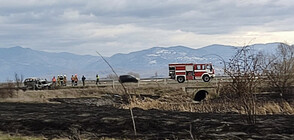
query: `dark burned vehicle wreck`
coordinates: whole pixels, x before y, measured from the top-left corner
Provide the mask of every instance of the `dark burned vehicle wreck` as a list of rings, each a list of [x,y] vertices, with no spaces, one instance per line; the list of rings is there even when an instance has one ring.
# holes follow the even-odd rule
[[[39,90],[46,89],[50,89],[52,87],[52,83],[48,82],[46,79],[36,78],[32,77],[34,78],[28,78],[24,80],[24,87],[25,85],[26,89]]]

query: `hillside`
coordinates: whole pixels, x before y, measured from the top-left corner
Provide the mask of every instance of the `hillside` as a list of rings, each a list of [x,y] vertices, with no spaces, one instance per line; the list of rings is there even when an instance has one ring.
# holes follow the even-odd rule
[[[102,59],[98,56],[84,55],[80,55],[63,52],[64,53],[55,53],[33,50],[28,48],[16,47],[11,48],[0,48],[0,75],[1,73],[0,81],[13,80],[15,72],[16,73],[25,77],[39,77],[50,78],[55,75],[71,75],[73,74],[84,75],[90,79],[94,79],[96,73],[99,73],[103,78],[111,72],[109,68]],[[168,67],[166,66],[170,63],[185,63],[189,62],[196,63],[208,63],[210,62],[214,64],[218,70],[222,69],[223,65],[222,61],[227,61],[236,51],[238,47],[222,45],[212,45],[196,49],[183,46],[161,47],[154,47],[149,49],[133,52],[126,54],[116,54],[110,57],[105,57],[108,62],[112,65],[119,74],[124,74],[130,72],[134,72],[138,73],[143,77],[151,77],[157,72],[160,77],[167,77]],[[272,43],[268,44],[260,44],[252,45],[253,48],[258,51],[265,51],[269,53],[273,53],[277,47],[279,43]]]

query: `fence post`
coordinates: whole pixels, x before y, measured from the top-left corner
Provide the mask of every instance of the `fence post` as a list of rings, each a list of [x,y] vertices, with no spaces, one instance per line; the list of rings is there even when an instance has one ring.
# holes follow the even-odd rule
[[[112,87],[115,88],[114,83],[115,85],[114,78],[112,81]]]
[[[164,84],[167,85],[167,80],[168,79],[164,78]]]

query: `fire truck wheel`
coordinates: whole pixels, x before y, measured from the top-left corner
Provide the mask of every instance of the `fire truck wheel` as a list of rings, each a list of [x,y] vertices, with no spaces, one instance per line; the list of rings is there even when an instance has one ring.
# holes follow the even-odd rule
[[[204,75],[202,78],[204,82],[209,82],[210,81],[210,77],[208,75]]]
[[[184,77],[180,76],[182,77],[178,77],[177,80],[179,83],[183,83],[185,81]]]

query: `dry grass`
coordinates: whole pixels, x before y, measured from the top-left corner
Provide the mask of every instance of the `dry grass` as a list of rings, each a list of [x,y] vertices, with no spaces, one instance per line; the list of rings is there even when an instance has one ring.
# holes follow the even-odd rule
[[[156,109],[170,111],[196,112],[203,113],[233,113],[246,114],[245,109],[240,106],[240,102],[238,100],[234,101],[230,100],[226,100],[220,97],[217,99],[207,100],[200,103],[193,103],[192,99],[188,96],[179,95],[169,96],[165,95],[158,99],[154,99],[148,98],[143,99],[133,98],[131,104],[122,105],[122,108],[137,107],[146,110],[152,109]],[[275,114],[292,115],[294,114],[294,106],[288,103],[288,102],[284,100],[282,101],[277,101],[257,102],[256,107],[256,115],[271,115]]]
[[[46,139],[44,137],[40,137],[26,136],[18,135],[20,134],[16,135],[5,134],[1,132],[0,133],[0,140],[42,140]]]
[[[0,87],[1,87],[0,92],[0,98],[5,98],[3,99],[8,98],[12,98],[13,96],[14,89],[15,85],[13,83],[9,82],[8,83],[2,84]]]
[[[128,91],[132,94],[137,95],[148,95],[161,96],[157,99],[154,99],[146,97],[140,98],[140,96],[133,96],[131,104],[122,104],[119,108],[129,109],[130,107],[135,108],[133,107],[141,108],[145,110],[152,109],[156,109],[170,111],[199,112],[200,113],[236,113],[245,114],[244,108],[240,107],[240,103],[237,99],[235,100],[228,99],[222,96],[219,96],[218,93],[211,91],[205,101],[198,103],[193,103],[193,94],[189,94],[183,91],[180,87],[174,86],[164,86],[160,87],[156,86],[150,86],[146,87],[140,86],[142,87],[127,86]],[[0,98],[0,102],[28,102],[49,103],[49,99],[54,98],[68,98],[91,97],[96,97],[98,98],[105,94],[123,94],[123,90],[119,87],[113,88],[109,87],[105,88],[90,87],[86,88],[72,88],[53,90],[43,90],[35,91],[29,90],[25,91],[13,91],[10,97]],[[273,114],[277,114],[294,115],[294,105],[284,100],[262,101],[257,100],[256,107],[256,113],[259,115]]]
[[[294,114],[294,110],[293,106],[292,106],[286,101],[283,101],[279,102],[268,102],[264,103],[258,107],[257,112],[258,110],[258,114],[266,115],[267,114],[279,114],[292,115]]]
[[[107,89],[89,88],[77,88],[75,89],[69,89],[49,90],[35,90],[37,91],[32,90],[22,91],[23,90],[16,91],[12,91],[12,96],[10,97],[4,98],[0,98],[0,102],[32,102],[43,103],[47,103],[49,102],[48,99],[55,98],[69,98],[88,97],[99,97],[103,94],[110,92],[108,93],[110,93],[114,92],[110,89],[112,88]]]

